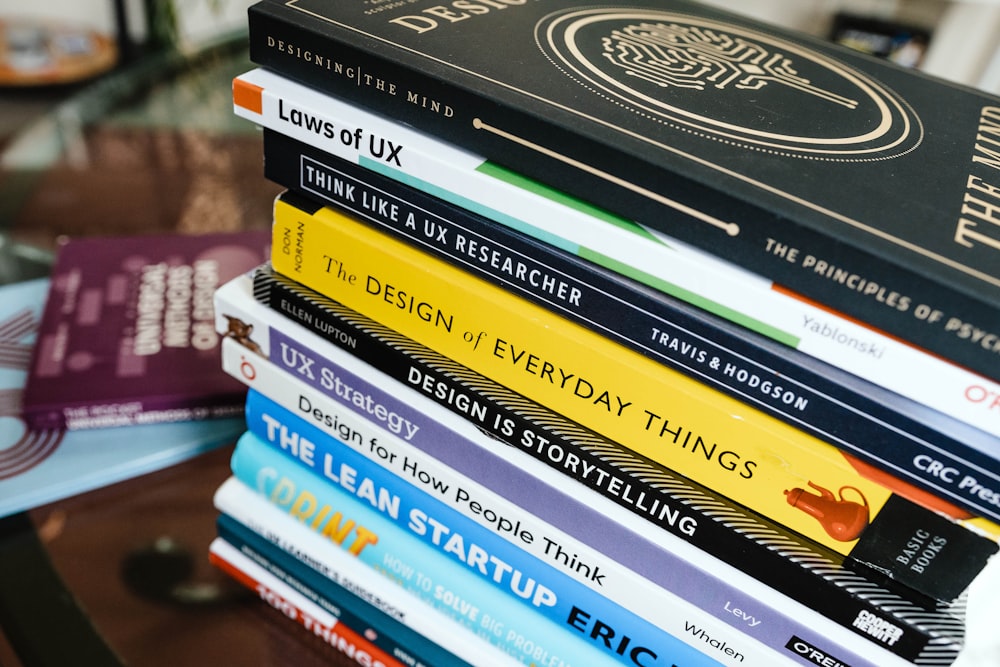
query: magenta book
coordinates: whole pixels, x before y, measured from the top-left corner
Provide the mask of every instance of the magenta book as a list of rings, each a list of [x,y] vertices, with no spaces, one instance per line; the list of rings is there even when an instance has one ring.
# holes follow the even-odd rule
[[[216,287],[264,262],[269,254],[269,231],[264,230],[222,234],[72,238],[60,244],[24,394],[23,415],[31,427],[77,429],[182,421],[232,416],[242,412],[245,389],[221,370],[218,337],[214,330],[213,294]]]

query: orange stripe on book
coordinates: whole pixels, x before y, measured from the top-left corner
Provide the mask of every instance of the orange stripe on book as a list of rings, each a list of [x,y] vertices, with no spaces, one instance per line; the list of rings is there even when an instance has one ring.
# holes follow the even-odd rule
[[[329,644],[344,654],[358,656],[357,661],[362,664],[362,660],[384,667],[405,667],[404,664],[390,655],[359,632],[349,627],[338,619],[329,627],[323,626],[314,619],[308,619],[309,625],[306,625],[307,616],[292,603],[287,603],[292,605],[293,610],[282,604],[279,611],[292,620],[297,622],[315,635],[323,638]],[[283,602],[287,602],[282,596],[243,571],[240,567],[227,560],[224,556],[210,551],[208,555],[210,563],[248,589],[260,594],[262,589],[269,595],[277,596]],[[294,611],[294,616],[288,612]]]
[[[849,454],[842,452],[845,458],[857,471],[865,477],[895,491],[899,495],[927,508],[937,511],[956,520],[965,520],[973,518],[974,514],[934,494],[917,487],[879,468],[861,460]]]
[[[851,316],[830,307],[820,302],[807,297],[795,291],[776,283],[771,283],[771,290],[810,305],[830,314],[858,325],[868,330],[891,339],[906,346],[960,368],[968,372],[981,376],[981,373],[957,364],[953,361],[902,338],[875,327],[864,321]]]
[[[263,88],[236,78],[233,82],[233,102],[238,106],[259,114],[262,114],[262,98]]]

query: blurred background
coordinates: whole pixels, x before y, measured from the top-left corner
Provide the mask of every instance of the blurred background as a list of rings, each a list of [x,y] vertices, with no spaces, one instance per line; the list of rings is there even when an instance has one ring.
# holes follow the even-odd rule
[[[247,0],[49,0],[43,3],[24,0],[0,0],[0,145],[20,129],[97,77],[168,48],[192,52],[233,32],[245,31]]]
[[[49,0],[43,3],[26,0],[0,0],[0,142],[75,90],[79,83],[101,73],[103,65],[117,68],[165,47],[191,51],[224,35],[245,28],[245,11],[251,0]],[[957,82],[1000,94],[1000,0],[703,0],[704,2],[852,46]],[[80,67],[59,80],[50,73],[39,75],[58,48],[69,52],[100,48],[98,39],[110,53],[92,72]]]

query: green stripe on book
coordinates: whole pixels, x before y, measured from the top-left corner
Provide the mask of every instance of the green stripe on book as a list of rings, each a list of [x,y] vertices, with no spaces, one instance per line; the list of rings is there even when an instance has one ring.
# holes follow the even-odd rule
[[[385,166],[384,162],[368,159],[362,156],[359,160],[359,165],[433,196],[497,222],[651,287],[796,349],[801,341],[799,337],[770,325],[671,283],[634,268],[589,248],[574,243],[560,236],[552,234],[450,191],[398,170]],[[484,162],[477,170],[487,175],[582,211],[664,246],[670,246],[640,226],[596,208],[530,179],[522,177],[494,164]]]

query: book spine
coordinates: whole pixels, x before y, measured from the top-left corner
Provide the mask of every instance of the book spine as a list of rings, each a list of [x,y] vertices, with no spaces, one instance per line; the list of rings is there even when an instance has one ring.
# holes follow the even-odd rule
[[[640,162],[617,142],[600,142],[566,128],[551,117],[563,117],[559,112],[528,114],[521,106],[523,99],[477,78],[468,88],[447,82],[426,71],[418,56],[412,64],[382,58],[330,34],[336,27],[292,9],[262,3],[249,12],[250,60],[296,80],[342,96],[467,147],[534,178],[597,204],[611,201],[616,212],[670,234],[785,285],[793,285],[806,296],[999,382],[996,346],[982,345],[960,338],[942,322],[926,323],[913,313],[949,313],[949,323],[996,323],[997,307],[981,297],[948,287],[926,274],[806,226],[755,201],[734,198],[677,170]],[[906,309],[888,307],[855,289],[847,289],[788,260],[787,248],[822,248],[827,261],[848,273],[866,277],[870,285],[903,285],[917,307]],[[384,87],[402,81],[453,114],[429,113],[406,95],[388,94]],[[301,54],[329,54],[333,51],[339,72],[362,73],[371,86],[346,76],[331,76],[326,69],[302,58]]]
[[[522,643],[544,648],[541,652],[575,665],[604,665],[666,662],[696,666],[724,664],[653,627],[627,617],[632,615],[579,590],[570,593],[552,573],[538,571],[517,550],[507,550],[489,536],[472,539],[420,503],[407,504],[401,496],[343,463],[324,461],[319,475],[293,463],[250,432],[241,437],[234,452],[231,466],[235,476],[295,520],[302,521],[372,568],[393,577],[410,570],[414,575],[405,585],[471,627],[487,616],[520,636]]]
[[[999,435],[1000,384],[824,309],[775,289],[773,283],[658,234],[648,233],[630,221],[615,217],[494,166],[476,168],[483,163],[450,145],[267,71],[255,70],[234,79],[234,108],[237,114],[264,126],[265,175],[278,183],[328,199],[332,194],[342,200],[346,192],[330,191],[329,157],[334,157],[443,200],[630,278],[708,311],[990,433]],[[354,146],[314,131],[324,124],[371,138]],[[389,160],[376,158],[374,151],[394,156]]]
[[[823,654],[852,665],[910,664],[865,638],[853,634],[811,611],[795,610],[796,604],[785,597],[764,589],[744,575],[700,552],[688,554],[672,535],[643,536],[649,527],[622,513],[581,489],[564,489],[566,479],[553,474],[538,476],[538,463],[509,447],[495,453],[489,439],[446,429],[433,435],[435,444],[424,444],[420,435],[408,442],[377,429],[379,447],[356,449],[373,462],[441,500],[460,513],[605,596],[671,631],[659,617],[665,608],[685,609],[683,626],[673,633],[710,641],[737,631],[747,636],[727,644],[748,648],[740,653],[761,656],[752,648],[755,641],[774,651],[762,657],[770,665],[790,657],[788,646],[801,641]],[[372,418],[358,411],[352,416],[350,403],[329,398],[265,360],[255,359],[247,409],[248,428],[259,433],[291,414],[314,419],[316,428],[335,438],[354,432],[353,420]],[[246,359],[235,343],[224,348],[224,367],[233,374]],[[616,543],[629,545],[629,565],[612,558]],[[531,498],[533,507],[544,505],[545,513],[559,522],[544,518],[518,498]],[[383,394],[371,395],[362,384],[351,386],[380,402]],[[731,627],[718,630],[720,620]],[[450,466],[454,460],[462,469]]]
[[[459,467],[464,459],[441,447],[435,424],[451,416],[452,429],[473,428],[511,446],[506,455],[530,456],[543,465],[532,470],[569,478],[593,490],[606,505],[596,517],[586,503],[561,513],[557,494],[532,507],[582,540],[595,540],[590,524],[602,523],[609,540],[591,545],[626,566],[689,599],[699,599],[699,588],[677,589],[678,584],[694,583],[712,572],[674,578],[655,565],[670,556],[658,539],[673,540],[682,548],[696,547],[735,567],[733,577],[744,573],[803,605],[794,617],[807,618],[812,610],[902,656],[923,664],[948,664],[961,641],[964,623],[941,606],[925,607],[897,592],[890,592],[823,556],[796,536],[737,505],[567,421],[387,329],[269,270],[257,271],[253,295],[262,303],[247,302],[244,286],[235,281],[216,293],[218,312],[225,314],[217,325],[223,332],[234,318],[242,322],[238,330],[253,332],[249,348],[315,389],[337,398],[330,385],[340,379],[348,386],[367,386],[365,378],[381,371],[396,380],[394,391],[372,392],[384,398],[365,402],[365,410],[404,415],[410,423],[419,424],[422,437],[412,440],[433,455]],[[633,538],[649,534],[639,525],[628,536],[614,537],[626,523],[647,522],[663,531],[653,543]],[[250,352],[227,372],[254,383]],[[694,568],[706,558],[691,550],[669,572]],[[465,464],[465,472],[483,471],[478,462]],[[729,589],[729,595],[741,601],[739,590]],[[541,499],[545,485],[532,492]],[[439,415],[432,423],[424,415]],[[599,516],[618,517],[609,522]],[[402,392],[408,399],[395,399]]]
[[[375,644],[354,628],[363,627],[383,638],[391,636],[344,613],[332,602],[296,580],[290,581],[286,572],[270,561],[255,553],[248,544],[245,552],[235,539],[231,542],[217,536],[209,546],[209,559],[211,563],[247,589],[257,595],[261,601],[271,606],[275,611],[296,622],[309,632],[361,665],[371,667],[404,667],[404,663],[392,657],[392,651]]]
[[[227,402],[217,405],[183,406],[173,402],[160,403],[142,400],[131,400],[124,402],[94,406],[66,407],[56,410],[50,410],[42,407],[24,412],[24,420],[34,429],[64,429],[70,431],[77,430],[158,424],[230,418],[241,414],[242,402]]]
[[[531,300],[805,430],[901,480],[896,492],[924,505],[958,518],[989,513],[988,503],[953,488],[959,479],[974,478],[1000,489],[1000,474],[996,473],[1000,444],[996,436],[949,419],[936,411],[909,402],[841,370],[820,364],[804,355],[710,317],[659,292],[461,208],[455,207],[368,169],[328,155],[323,162],[306,155],[307,146],[268,132],[264,139],[267,173],[283,184],[303,190],[369,221],[383,230]],[[927,471],[930,460],[957,472],[946,480]]]
[[[659,629],[696,650],[715,655],[708,647],[716,645],[727,647],[716,655],[723,659],[750,665],[785,664],[791,657],[761,643],[683,599],[633,574],[550,526],[542,524],[531,514],[450,471],[388,432],[362,423],[340,421],[333,434],[306,422],[302,417],[252,389],[247,406],[248,430],[280,452],[314,471],[332,461],[400,497],[404,506],[427,508],[436,520],[478,545],[487,547],[490,552],[522,572],[534,573],[560,599],[573,600],[573,607],[584,609],[606,608],[600,614],[601,621],[610,624],[618,631],[638,640],[645,627],[651,637]],[[567,567],[552,555],[559,552],[576,567]],[[308,442],[310,451],[303,461],[301,443]],[[776,643],[780,649],[790,638],[784,636]]]
[[[444,664],[477,665],[484,661],[497,665],[513,665],[521,663],[473,632],[468,632],[446,615],[413,595],[400,589],[397,584],[369,568],[299,522],[289,521],[287,516],[234,477],[230,477],[215,491],[214,504],[221,513],[217,520],[220,530],[232,542],[239,538],[239,551],[288,583],[322,608],[332,607],[341,614],[348,613],[361,620],[355,625],[374,628],[379,636],[396,645],[390,653],[412,667],[417,664],[432,665]]]
[[[835,447],[636,352],[334,210],[286,196],[275,202],[272,263],[276,270],[576,422],[746,506],[831,549],[854,542],[895,496],[889,487],[861,475]],[[836,527],[828,522],[835,514],[811,513],[801,489],[804,482],[832,500],[841,488]],[[945,530],[955,526],[929,510],[909,504],[910,520],[931,530]],[[706,361],[710,367],[722,362],[717,356]],[[849,488],[851,501],[847,504],[843,490]]]

